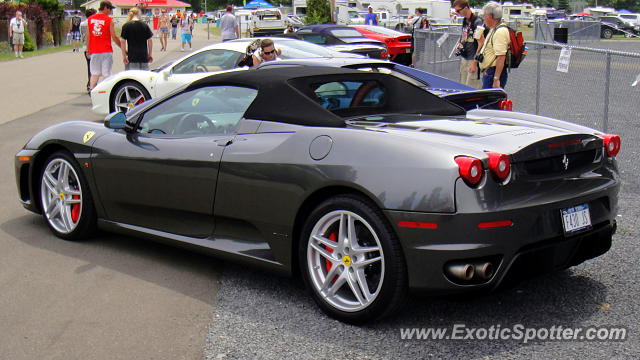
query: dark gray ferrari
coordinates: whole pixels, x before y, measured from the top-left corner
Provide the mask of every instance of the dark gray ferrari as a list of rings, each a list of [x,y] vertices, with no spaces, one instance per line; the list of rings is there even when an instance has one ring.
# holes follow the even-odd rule
[[[499,285],[537,273],[567,268],[607,252],[616,228],[617,199],[620,183],[615,156],[620,151],[620,137],[558,120],[516,112],[493,110],[466,110],[399,78],[381,73],[327,67],[287,66],[272,68],[233,71],[206,77],[163,97],[146,102],[126,113],[110,114],[103,124],[84,121],[64,122],[37,133],[14,158],[19,199],[28,210],[41,214],[55,236],[70,240],[84,239],[100,229],[176,243],[288,275],[300,275],[320,308],[329,315],[346,322],[361,323],[388,315],[398,308],[409,289],[423,290],[433,294],[495,289]]]

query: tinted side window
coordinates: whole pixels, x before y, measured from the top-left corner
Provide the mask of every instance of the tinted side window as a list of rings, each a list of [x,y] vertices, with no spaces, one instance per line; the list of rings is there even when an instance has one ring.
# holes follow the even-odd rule
[[[229,50],[215,49],[196,54],[184,60],[173,68],[172,72],[178,74],[187,74],[201,72],[209,72],[225,70],[229,70],[236,67],[242,55],[241,53]]]
[[[314,91],[317,100],[325,109],[333,111],[338,110],[359,107],[382,107],[384,104],[386,91],[383,85],[375,81],[348,81],[344,82],[332,82],[317,84]]]
[[[233,133],[238,123],[257,95],[257,90],[248,88],[232,86],[214,86],[202,88],[179,94],[157,105],[144,113],[138,127],[139,132],[149,134],[190,136],[197,135],[223,135]]]

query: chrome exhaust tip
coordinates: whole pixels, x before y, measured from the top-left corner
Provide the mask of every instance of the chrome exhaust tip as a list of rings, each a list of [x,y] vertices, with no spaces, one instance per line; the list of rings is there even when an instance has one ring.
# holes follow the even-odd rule
[[[475,265],[475,271],[476,275],[482,279],[487,280],[491,278],[494,274],[494,266],[489,262],[483,262],[485,263],[480,263]]]
[[[461,280],[468,281],[473,278],[475,274],[475,270],[473,264],[466,264],[459,263],[455,264],[451,264],[446,267],[447,273],[453,277]]]

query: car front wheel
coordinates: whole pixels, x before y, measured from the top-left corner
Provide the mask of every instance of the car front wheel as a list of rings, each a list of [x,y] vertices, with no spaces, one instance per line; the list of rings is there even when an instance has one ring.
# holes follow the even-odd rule
[[[329,199],[317,207],[310,215],[303,231],[302,245],[299,252],[302,276],[315,301],[326,314],[344,322],[359,324],[389,315],[400,305],[406,292],[406,267],[401,248],[395,235],[381,211],[368,201],[359,197],[345,195]]]
[[[611,39],[613,35],[613,31],[610,29],[606,29],[602,30],[602,38],[609,39]]]
[[[111,111],[127,112],[129,109],[150,99],[151,97],[147,90],[143,86],[136,82],[128,81],[116,87],[111,103],[112,102],[110,107]]]
[[[74,158],[66,152],[56,152],[46,160],[40,176],[40,197],[43,216],[49,227],[56,236],[68,240],[75,240],[90,236],[96,230],[96,215],[91,194],[86,181]]]

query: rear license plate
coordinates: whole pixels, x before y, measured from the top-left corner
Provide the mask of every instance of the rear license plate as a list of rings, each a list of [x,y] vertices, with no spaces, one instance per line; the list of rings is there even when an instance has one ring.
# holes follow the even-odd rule
[[[583,229],[590,228],[592,224],[591,223],[589,208],[588,204],[583,204],[577,206],[561,210],[563,226],[565,233],[572,233]]]

